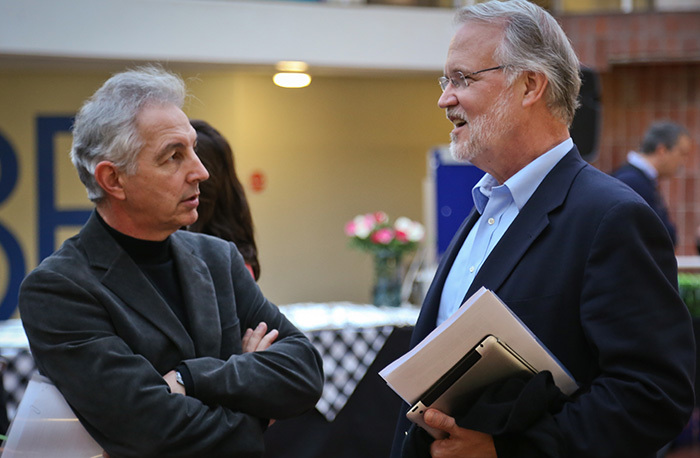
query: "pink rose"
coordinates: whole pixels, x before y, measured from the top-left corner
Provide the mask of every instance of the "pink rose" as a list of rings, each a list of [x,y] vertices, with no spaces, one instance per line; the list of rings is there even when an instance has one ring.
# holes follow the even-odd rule
[[[346,235],[351,237],[355,236],[356,226],[355,222],[352,220],[347,223],[346,222],[345,228],[344,230]]]
[[[390,243],[393,239],[394,235],[392,230],[388,228],[383,228],[374,232],[371,237],[372,242],[385,245]]]
[[[378,212],[373,213],[371,217],[376,223],[380,224],[388,222],[388,215],[384,212],[380,211],[376,211]]]
[[[396,238],[399,242],[404,243],[408,242],[408,238],[407,234],[403,231],[400,230],[396,230],[395,235],[396,233]]]

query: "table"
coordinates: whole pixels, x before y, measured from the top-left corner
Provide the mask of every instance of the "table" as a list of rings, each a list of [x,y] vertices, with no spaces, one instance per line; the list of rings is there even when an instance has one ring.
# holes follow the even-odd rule
[[[413,326],[417,318],[418,309],[410,306],[398,307],[378,307],[371,305],[341,302],[331,303],[303,303],[279,306],[281,310],[295,326],[304,332],[322,356],[325,376],[324,391],[315,408],[329,421],[333,421],[338,413],[344,406],[395,329]]]
[[[285,314],[301,329],[306,333],[324,358],[325,383],[323,395],[316,408],[301,416],[286,420],[278,421],[269,428],[265,435],[266,458],[328,458],[384,457],[389,456],[397,419],[402,401],[379,376],[378,372],[408,350],[412,327],[417,317],[418,309],[414,307],[389,308],[339,303],[326,304],[301,304],[299,313],[281,306]],[[345,389],[347,395],[335,398],[336,403],[342,403],[332,416],[325,414],[324,398],[333,399],[332,394],[343,386],[339,373],[352,372],[352,379]],[[328,342],[342,340],[341,347],[354,344],[354,348],[347,351],[334,353],[327,344],[319,344],[322,338]],[[352,362],[347,365],[347,359],[363,353],[358,350],[366,346],[368,351],[362,364],[354,372]],[[378,339],[373,345],[365,343],[374,336]],[[318,321],[318,326],[312,326],[313,320]],[[306,314],[314,316],[307,319]]]
[[[700,256],[677,256],[678,271],[700,271]]]

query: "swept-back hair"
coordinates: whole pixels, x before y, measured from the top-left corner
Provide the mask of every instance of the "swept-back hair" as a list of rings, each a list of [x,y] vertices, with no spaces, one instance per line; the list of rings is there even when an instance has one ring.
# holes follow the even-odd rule
[[[551,112],[569,126],[573,120],[576,109],[579,105],[578,98],[581,82],[579,61],[568,38],[556,20],[544,9],[525,0],[497,1],[494,0],[462,8],[456,13],[455,21],[459,26],[471,20],[503,27],[504,36],[493,57],[498,64],[504,66],[504,71],[510,84],[523,72],[530,71],[544,74],[549,82],[546,91],[546,101]]]
[[[137,155],[144,145],[137,128],[136,119],[141,110],[148,104],[173,104],[182,109],[186,96],[186,88],[182,79],[158,66],[147,65],[113,75],[84,104],[76,116],[73,128],[73,143],[71,151],[71,159],[77,170],[81,181],[87,189],[88,197],[92,202],[98,202],[104,198],[104,192],[95,179],[94,174],[96,166],[100,161],[109,161],[128,173],[135,172]]]

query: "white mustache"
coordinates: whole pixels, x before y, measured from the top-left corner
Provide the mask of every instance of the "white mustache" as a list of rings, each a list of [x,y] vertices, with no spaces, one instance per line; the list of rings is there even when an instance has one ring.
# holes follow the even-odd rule
[[[446,111],[446,115],[447,119],[451,121],[456,118],[464,121],[468,123],[468,119],[466,113],[461,112],[460,110],[454,109],[447,109]]]

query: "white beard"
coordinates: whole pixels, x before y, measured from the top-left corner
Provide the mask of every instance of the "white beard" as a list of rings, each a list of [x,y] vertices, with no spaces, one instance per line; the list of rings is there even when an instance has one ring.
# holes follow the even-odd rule
[[[493,144],[495,139],[503,136],[510,130],[511,124],[507,115],[507,107],[511,94],[510,92],[504,92],[498,98],[495,103],[488,112],[473,118],[467,123],[470,130],[470,135],[468,139],[462,143],[458,143],[455,135],[451,133],[450,153],[455,160],[472,163],[488,149],[489,145]]]

